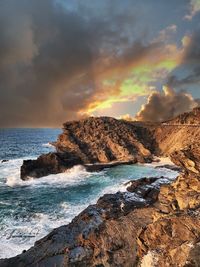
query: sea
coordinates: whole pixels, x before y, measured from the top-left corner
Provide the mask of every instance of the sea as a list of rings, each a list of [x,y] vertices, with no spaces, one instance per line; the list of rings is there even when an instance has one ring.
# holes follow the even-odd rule
[[[83,166],[76,166],[63,173],[55,175],[51,175],[37,179],[32,179],[23,182],[20,178],[20,168],[24,159],[34,159],[44,153],[54,151],[54,147],[50,143],[57,140],[57,136],[61,133],[61,129],[32,129],[18,128],[16,129],[0,129],[0,258],[12,257],[33,246],[35,241],[45,236],[55,228],[67,224],[86,207],[90,204],[94,204],[98,198],[106,193],[114,193],[120,191],[125,191],[125,184],[126,182],[144,177],[158,177],[163,176],[173,179],[177,176],[177,172],[164,168],[155,168],[155,165],[148,164],[144,165],[128,165],[118,166],[98,172],[87,172]]]

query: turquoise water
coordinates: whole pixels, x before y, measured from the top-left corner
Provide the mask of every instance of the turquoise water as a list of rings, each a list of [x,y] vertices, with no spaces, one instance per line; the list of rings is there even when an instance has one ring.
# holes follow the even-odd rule
[[[34,242],[48,233],[54,228],[67,223],[82,210],[90,204],[95,203],[98,198],[106,193],[112,193],[125,190],[124,183],[132,179],[137,179],[143,177],[158,176],[175,177],[176,173],[166,169],[156,169],[150,165],[146,166],[138,165],[128,165],[120,166],[94,173],[89,173],[81,166],[76,166],[65,173],[40,178],[24,182],[19,179],[20,167],[24,158],[34,158],[39,155],[54,150],[47,142],[55,141],[60,129],[9,129],[7,130],[0,130],[0,147],[1,145],[0,160],[9,158],[9,162],[0,163],[0,258],[5,257],[10,257],[20,253],[34,244]]]

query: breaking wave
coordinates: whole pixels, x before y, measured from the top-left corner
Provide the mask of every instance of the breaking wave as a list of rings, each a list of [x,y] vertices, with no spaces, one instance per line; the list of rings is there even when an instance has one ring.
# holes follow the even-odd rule
[[[54,228],[67,224],[86,207],[90,204],[94,204],[101,195],[108,193],[114,193],[118,191],[125,191],[126,187],[125,182],[143,177],[154,176],[160,177],[161,175],[173,178],[177,176],[176,172],[166,169],[156,169],[152,166],[137,165],[119,166],[99,172],[90,173],[81,165],[73,167],[64,173],[42,177],[38,179],[31,179],[23,182],[20,178],[20,168],[25,158],[20,158],[0,163],[0,215],[1,221],[0,225],[1,229],[0,234],[0,258],[8,257],[12,257],[31,247],[35,241],[41,238],[47,234]]]

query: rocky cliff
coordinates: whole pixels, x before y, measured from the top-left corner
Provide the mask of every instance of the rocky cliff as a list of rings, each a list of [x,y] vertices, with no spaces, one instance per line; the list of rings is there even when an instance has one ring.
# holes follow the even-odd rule
[[[153,146],[153,137],[149,138],[150,132],[146,128],[146,132],[142,134],[139,130],[142,128],[123,120],[118,120],[108,117],[104,117],[96,118],[92,117],[87,119],[79,121],[65,123],[63,133],[59,136],[58,140],[55,144],[57,151],[62,153],[67,151],[71,152],[76,151],[77,155],[86,163],[118,161],[125,161],[130,160],[143,162],[147,159],[151,158],[151,150]]]
[[[184,148],[197,143],[200,137],[200,108],[195,108],[193,111],[179,115],[179,116],[171,120],[149,128],[151,132],[152,131],[154,139],[157,144],[157,154],[167,155],[168,156],[175,151],[180,150]]]
[[[37,178],[43,176],[63,172],[67,169],[77,164],[102,163],[103,168],[107,164],[133,163],[140,162],[140,163],[151,162],[154,155],[159,156],[168,156],[175,151],[180,150],[187,146],[195,144],[200,137],[200,108],[196,108],[191,112],[183,114],[172,120],[162,123],[152,124],[141,122],[130,122],[107,117],[93,118],[93,117],[78,121],[66,122],[63,126],[63,133],[58,138],[57,142],[54,143],[57,152],[41,156],[36,160],[25,160],[21,170],[21,177],[24,181],[30,177]],[[98,165],[99,169],[102,165]]]
[[[200,107],[197,107],[192,110],[193,111],[182,113],[184,114],[181,114],[175,118],[172,119],[165,122],[165,123],[172,124],[182,124],[189,125],[187,124],[192,125],[199,125],[200,123]]]
[[[101,163],[125,162],[142,163],[152,161],[152,154],[156,146],[152,134],[149,129],[141,126],[137,126],[124,120],[117,120],[113,118],[106,117],[94,118],[90,118],[78,121],[68,122],[64,124],[63,133],[59,135],[58,140],[54,144],[58,152],[40,156],[37,160],[25,160],[21,170],[21,177],[23,180],[27,179],[31,176],[36,178],[50,174],[62,172],[76,164]]]

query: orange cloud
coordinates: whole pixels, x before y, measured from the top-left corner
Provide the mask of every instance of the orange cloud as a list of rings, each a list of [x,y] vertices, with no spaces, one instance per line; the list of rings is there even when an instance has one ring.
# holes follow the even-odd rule
[[[85,105],[83,109],[80,109],[80,114],[85,113],[92,113],[98,110],[103,110],[113,106],[111,104],[118,102],[123,102],[132,101],[138,97],[138,96],[147,95],[151,92],[151,87],[150,83],[160,79],[164,79],[174,68],[180,64],[183,54],[183,48],[178,48],[175,44],[171,43],[165,44],[155,41],[148,46],[144,47],[140,44],[136,44],[128,51],[117,58],[111,58],[105,62],[105,58],[99,60],[99,64],[94,67],[93,71],[95,83],[95,94],[92,95],[87,105]],[[172,30],[175,30],[174,25]]]

